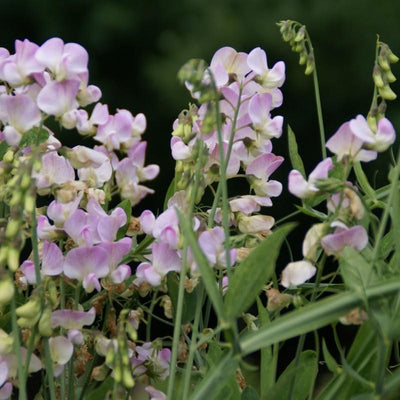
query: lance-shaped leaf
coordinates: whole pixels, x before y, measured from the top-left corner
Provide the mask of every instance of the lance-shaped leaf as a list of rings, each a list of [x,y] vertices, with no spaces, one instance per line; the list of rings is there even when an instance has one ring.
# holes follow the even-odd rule
[[[274,231],[274,233],[263,240],[235,270],[229,284],[225,299],[225,311],[228,319],[238,316],[249,308],[254,302],[267,281],[274,271],[276,260],[279,254],[281,245],[289,232],[294,228],[295,224],[287,224]]]
[[[242,351],[242,355],[247,355],[264,347],[320,328],[336,321],[346,313],[357,306],[363,304],[363,296],[357,292],[344,292],[305,306],[302,308],[288,313],[265,326],[260,328],[257,332],[250,333],[242,337],[240,344]],[[396,278],[377,285],[371,286],[365,291],[365,297],[369,302],[382,296],[386,296],[400,291],[400,279]]]
[[[238,359],[234,358],[230,352],[224,355],[217,364],[212,367],[207,373],[198,385],[189,400],[201,400],[208,399],[206,400],[221,399],[219,395],[224,388],[227,380],[233,376],[238,364]]]
[[[179,217],[179,221],[184,237],[191,249],[194,258],[199,268],[204,285],[208,295],[219,318],[223,320],[224,313],[223,308],[222,297],[219,291],[216,279],[213,270],[210,266],[206,257],[200,248],[196,237],[190,224],[191,220],[187,218],[176,208]]]
[[[293,169],[295,169],[299,171],[303,176],[304,177],[306,177],[306,175],[303,162],[300,156],[298,151],[298,147],[295,135],[293,131],[289,125],[288,126],[288,141],[289,155],[290,159]]]

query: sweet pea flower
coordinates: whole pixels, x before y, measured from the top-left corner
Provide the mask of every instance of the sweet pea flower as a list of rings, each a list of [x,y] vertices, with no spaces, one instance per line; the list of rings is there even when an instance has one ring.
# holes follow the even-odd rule
[[[132,238],[126,237],[114,242],[102,242],[97,245],[102,248],[106,251],[108,258],[108,263],[110,272],[114,271],[118,267],[124,255],[128,254],[132,247]]]
[[[337,220],[330,225],[336,229],[332,234],[327,235],[322,238],[321,243],[322,246],[327,255],[332,255],[339,256],[343,250],[346,246],[351,247],[359,252],[365,248],[368,243],[368,235],[364,227],[357,225],[350,228]]]
[[[53,337],[49,338],[50,355],[52,360],[55,365],[54,372],[53,370],[54,377],[58,377],[62,372],[66,363],[70,360],[73,354],[73,345],[69,339],[63,336]]]
[[[316,267],[312,265],[309,261],[298,261],[296,262],[292,262],[287,265],[282,272],[281,285],[287,288],[294,286],[298,286],[302,284],[309,279],[314,276],[316,271]]]
[[[62,228],[65,222],[73,212],[75,212],[78,208],[83,195],[82,193],[79,193],[74,200],[66,203],[62,203],[54,200],[50,203],[47,209],[47,214],[49,218],[53,220],[56,227]]]
[[[0,363],[5,362],[8,370],[7,379],[13,379],[17,377],[17,371],[18,361],[16,355],[13,353],[6,354],[0,355]],[[33,353],[31,355],[28,371],[32,373],[36,372],[42,369],[42,364],[39,358]],[[21,353],[22,361],[23,365],[25,365],[27,357],[27,349],[21,346]],[[2,365],[4,369],[4,364],[2,364]]]
[[[15,54],[7,57],[2,58],[0,54],[0,79],[8,83],[9,85],[14,87],[28,84],[33,81],[32,74],[41,73],[45,68],[36,60],[35,55],[39,47],[38,45],[26,39],[24,41],[16,40],[15,43]]]
[[[63,270],[64,257],[59,247],[54,243],[50,242],[46,240],[43,245],[42,254],[41,272],[45,275],[50,276],[55,276],[61,274]]]
[[[166,395],[162,392],[149,385],[145,387],[145,391],[150,395],[150,400],[165,400],[167,399]]]
[[[270,175],[280,166],[284,159],[280,156],[270,153],[268,154],[263,154],[259,156],[250,163],[246,169],[246,175],[253,175],[250,179],[251,185],[258,196],[274,197],[279,196],[282,190],[282,184],[279,182],[274,180],[268,181]]]
[[[107,121],[109,116],[108,107],[106,104],[97,103],[92,112],[89,119],[88,114],[85,110],[80,109],[78,110],[73,110],[70,116],[72,122],[71,125],[76,127],[78,131],[81,135],[93,135],[96,133],[98,125],[104,125]]]
[[[159,166],[155,164],[151,164],[145,167],[144,165],[145,161],[145,155],[147,144],[144,140],[135,144],[129,148],[128,153],[128,158],[136,168],[137,176],[140,182],[146,181],[148,180],[152,180],[158,175],[160,170]]]
[[[92,325],[95,319],[96,313],[95,308],[93,307],[87,312],[69,309],[65,309],[53,311],[51,317],[51,325],[52,329],[60,327],[69,330],[81,330],[85,326]]]
[[[45,85],[38,95],[37,99],[37,103],[40,109],[47,114],[55,116],[57,118],[61,118],[61,123],[64,115],[68,115],[69,111],[76,109],[79,105],[76,99],[79,88],[79,81],[74,79],[70,79],[59,82],[53,80]],[[66,123],[66,128],[70,128],[70,124]]]
[[[100,292],[101,288],[99,278],[105,277],[109,272],[108,258],[105,250],[97,246],[95,247],[80,247],[72,249],[67,253],[64,264],[64,274],[71,279],[76,279],[81,282],[86,292],[90,293],[95,289]]]
[[[80,74],[87,72],[88,57],[88,53],[81,45],[74,43],[69,43],[65,44],[60,38],[51,38],[41,45],[39,49],[36,52],[35,57],[37,62],[52,73],[57,81],[61,81],[69,78],[73,78]]]
[[[80,209],[77,209],[67,218],[65,222],[63,227],[64,231],[69,235],[78,246],[90,246],[97,243],[101,242],[97,230],[98,217],[96,215],[87,213]]]
[[[159,286],[163,278],[171,271],[179,271],[181,267],[181,260],[177,252],[169,247],[167,243],[160,243],[156,242],[151,245],[152,253],[152,263],[144,262],[138,265],[136,272],[136,278],[134,282],[137,287],[143,282],[147,282],[153,286]]]
[[[312,261],[316,261],[317,254],[317,250],[320,245],[321,239],[325,236],[329,229],[328,224],[324,223],[320,223],[318,224],[314,224],[307,232],[304,239],[302,247],[302,251],[304,258],[308,259]]]
[[[249,103],[249,115],[251,119],[255,131],[261,133],[259,134],[269,139],[274,138],[278,138],[282,135],[283,116],[277,116],[271,119],[270,113],[272,100],[272,96],[266,92],[261,94],[257,94],[252,97]]]
[[[366,120],[362,115],[356,115],[358,116],[350,121],[350,128],[355,135],[365,143],[364,147],[377,152],[382,152],[389,148],[394,142],[396,137],[394,128],[390,121],[386,118],[382,118],[378,121],[377,128],[375,133],[373,133]]]
[[[270,231],[275,222],[274,218],[270,216],[264,215],[252,215],[254,216],[240,215],[237,218],[238,227],[240,232],[245,233],[261,233],[266,234],[270,233]]]
[[[35,126],[38,126],[41,120],[41,116],[40,111],[35,102],[29,97],[23,94],[17,94],[13,96],[9,95],[0,96],[0,120],[5,126],[3,130],[3,134],[5,139],[10,146],[18,145],[24,133],[28,131]]]
[[[78,74],[77,76],[80,81],[80,85],[78,94],[77,99],[81,107],[85,107],[88,105],[98,101],[101,97],[102,93],[99,87],[92,85],[88,85],[89,74],[87,70],[86,71]]]
[[[262,206],[266,207],[268,206],[272,206],[272,202],[270,198],[266,197],[250,195],[245,195],[231,200],[230,199],[229,204],[232,212],[240,212],[246,215],[250,215],[254,212],[259,212]]]
[[[324,179],[328,177],[328,173],[334,166],[330,157],[328,157],[319,163],[309,175],[308,181],[306,181],[300,172],[296,170],[292,170],[289,174],[289,191],[294,195],[302,199],[312,196],[318,193],[319,189],[315,185],[316,181],[320,179]]]
[[[36,179],[36,187],[39,189],[44,189],[48,188],[54,184],[57,185],[61,185],[69,181],[73,181],[75,178],[75,174],[74,170],[68,160],[64,157],[60,155],[55,151],[52,151],[47,153],[42,156],[42,164],[41,168],[38,172],[34,171],[32,173],[32,177]]]
[[[230,47],[223,47],[216,52],[213,57],[210,64],[210,69],[214,77],[216,85],[219,88],[226,85],[232,75],[239,81],[242,81],[247,73],[251,71],[247,63],[247,54],[242,52],[238,52],[234,49]]]
[[[140,346],[136,346],[136,351],[138,355],[137,359],[142,362],[146,363],[146,367],[151,370],[152,374],[163,380],[169,375],[169,365],[171,356],[171,352],[168,348],[164,348],[160,350],[156,349],[151,342],[147,342]]]
[[[211,266],[219,265],[219,266],[227,267],[226,260],[226,256],[225,249],[223,244],[225,240],[225,235],[223,229],[220,227],[216,227],[212,229],[201,233],[198,240],[199,241],[199,245],[209,262]],[[235,263],[236,259],[236,249],[230,249],[230,260],[232,266]]]
[[[367,150],[363,150],[364,140],[359,138],[353,131],[350,126],[350,122],[345,122],[347,123],[342,124],[338,130],[326,143],[326,147],[333,153],[337,155],[337,160],[341,161],[345,158],[349,158],[351,162],[359,161],[363,161],[367,162],[376,159],[377,155],[376,151]]]
[[[10,398],[12,394],[13,386],[11,382],[6,382],[0,389],[0,400],[6,400]]]
[[[250,52],[247,58],[247,63],[250,69],[255,73],[257,77],[257,81],[264,87],[269,88],[274,88],[282,86],[285,79],[285,66],[284,62],[280,61],[275,64],[272,69],[268,69],[267,59],[265,51],[258,47]]]

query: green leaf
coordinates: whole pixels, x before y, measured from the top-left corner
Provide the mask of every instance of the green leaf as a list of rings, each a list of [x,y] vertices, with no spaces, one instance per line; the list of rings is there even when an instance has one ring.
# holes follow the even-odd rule
[[[257,392],[254,388],[250,386],[246,386],[242,393],[241,398],[241,400],[259,400],[259,397]]]
[[[354,164],[354,169],[358,183],[364,192],[371,200],[375,202],[377,199],[376,200],[376,195],[374,190],[369,183],[368,179],[363,170],[361,166],[361,163],[359,161]]]
[[[340,267],[341,274],[346,285],[350,289],[355,290],[360,292],[364,292],[366,288],[371,284],[373,272],[371,263],[368,263],[360,253],[354,249],[350,247],[345,247],[342,253],[342,255],[339,263]]]
[[[44,128],[40,129],[38,127],[34,127],[28,131],[24,134],[19,145],[20,149],[32,145],[37,146],[46,141],[49,137],[49,133],[47,130],[43,129]]]
[[[270,388],[274,385],[276,376],[277,354],[273,354],[272,346],[266,346],[261,349],[260,376],[260,394],[262,399],[266,398],[269,392]],[[258,314],[260,322],[260,326],[263,327],[270,323],[270,321],[268,313],[261,301],[260,298],[257,298],[257,302]]]
[[[239,266],[235,268],[234,273],[229,283],[229,286],[225,298],[225,312],[228,319],[232,319],[240,315],[250,307],[254,302],[267,281],[274,271],[276,260],[279,254],[282,243],[290,231],[294,228],[295,224],[291,223],[282,226],[275,230],[273,234],[264,239],[248,256]]]
[[[185,291],[184,295],[184,299],[182,313],[182,319],[181,323],[185,324],[192,321],[194,318],[195,311],[198,295],[197,297],[197,293],[200,287],[199,285],[190,293]],[[173,272],[169,272],[167,276],[167,281],[168,293],[170,297],[173,306],[174,314],[176,313],[178,300],[179,282],[177,274]]]
[[[247,355],[264,347],[320,328],[336,321],[347,312],[363,303],[364,299],[358,292],[346,292],[340,294],[334,295],[314,303],[311,303],[297,310],[288,313],[256,331],[243,335],[240,341],[242,351],[242,355]],[[396,278],[373,286],[368,287],[365,293],[365,297],[369,302],[382,296],[387,296],[400,290],[400,278]]]
[[[165,211],[168,207],[168,203],[169,199],[173,196],[175,192],[176,180],[176,175],[171,182],[168,188],[165,198],[163,206],[163,210]]]
[[[285,400],[289,398],[291,389],[291,383],[294,375],[295,377],[293,398],[297,400],[302,400],[306,399],[316,377],[318,369],[318,363],[316,351],[306,350],[301,354],[296,366],[296,360],[293,360],[279,378],[277,382],[269,393],[269,398],[276,400]]]
[[[222,297],[221,293],[219,292],[217,282],[213,270],[210,266],[207,259],[200,248],[198,244],[197,238],[194,233],[191,225],[191,221],[187,218],[178,210],[176,210],[178,214],[180,225],[182,229],[184,237],[191,249],[194,258],[198,266],[206,290],[219,319],[224,320],[224,315]]]
[[[328,369],[335,375],[341,372],[341,370],[333,356],[330,353],[328,349],[324,338],[323,340],[323,344],[322,348],[323,352],[324,360]]]
[[[0,144],[0,160],[3,160],[3,158],[7,151],[9,147],[6,141],[2,141]]]
[[[229,352],[224,354],[219,358],[219,362],[211,367],[202,380],[195,388],[194,392],[188,400],[200,400],[227,399],[230,397],[222,396],[221,392],[225,390],[226,381],[233,377],[239,361],[233,357],[232,353]]]
[[[290,159],[293,169],[297,170],[302,174],[305,179],[306,175],[303,162],[298,152],[298,147],[295,135],[290,126],[288,124],[288,141],[289,155]]]
[[[121,239],[125,236],[128,229],[131,217],[132,207],[130,200],[126,199],[125,199],[116,206],[116,208],[119,207],[123,209],[126,215],[127,219],[127,223],[118,229],[116,241]]]
[[[86,400],[92,400],[105,399],[108,391],[111,390],[114,384],[114,379],[110,376],[108,376],[102,383],[99,387],[92,391],[87,395]]]

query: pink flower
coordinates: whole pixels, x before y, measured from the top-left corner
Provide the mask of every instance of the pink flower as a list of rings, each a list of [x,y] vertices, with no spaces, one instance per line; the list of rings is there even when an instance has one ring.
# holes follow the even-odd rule
[[[76,279],[81,282],[86,292],[90,293],[95,289],[99,292],[101,289],[99,279],[105,277],[109,272],[108,258],[105,250],[97,246],[98,247],[83,247],[75,248],[69,251],[65,259],[64,266],[64,274],[71,279]]]
[[[8,95],[0,96],[0,119],[3,124],[6,125],[3,130],[5,139],[10,146],[18,145],[24,133],[30,130],[33,126],[38,126],[41,120],[41,116],[40,111],[34,101],[29,97],[23,94],[18,94],[14,96]]]
[[[347,123],[342,124],[336,133],[327,141],[326,146],[331,152],[337,155],[338,162],[342,160],[346,157],[350,159],[351,162],[358,161],[369,161],[373,160],[377,157],[377,153],[374,151],[366,150],[362,149],[364,141],[354,134],[353,130],[350,127],[350,122],[345,122]]]
[[[32,81],[32,74],[43,72],[44,68],[36,61],[35,55],[39,46],[26,39],[24,41],[16,40],[15,43],[15,54],[4,58],[0,57],[0,79],[6,82],[11,86],[18,86],[28,84]]]
[[[355,135],[365,143],[364,147],[379,152],[383,152],[394,143],[396,137],[394,128],[390,121],[386,118],[381,118],[377,125],[377,129],[375,133],[373,133],[366,120],[362,115],[358,115],[355,119],[350,120],[350,128]]]
[[[53,73],[57,81],[61,81],[69,78],[73,78],[80,74],[87,73],[88,55],[85,49],[77,43],[69,43],[65,44],[60,38],[51,38],[41,45],[41,46],[36,52],[35,56],[38,63]]]
[[[330,157],[328,157],[319,163],[309,175],[308,181],[306,181],[300,172],[296,170],[292,170],[289,174],[289,191],[295,196],[303,199],[314,195],[320,191],[315,185],[316,181],[320,179],[324,179],[328,177],[328,173],[334,166]]]
[[[254,129],[262,135],[268,139],[273,138],[278,138],[282,135],[283,116],[277,116],[271,119],[270,112],[271,108],[272,96],[266,92],[262,94],[257,94],[252,97],[249,104],[249,115],[253,124]]]
[[[281,282],[282,286],[288,288],[292,286],[298,286],[302,284],[309,279],[314,276],[316,271],[316,267],[311,264],[310,262],[306,261],[298,261],[296,262],[292,262],[288,264],[282,272]]]
[[[145,388],[146,392],[150,395],[150,400],[165,400],[167,399],[166,395],[162,392],[158,390],[151,386],[146,386]]]
[[[249,195],[246,195],[239,197],[229,201],[229,204],[232,212],[240,212],[247,215],[260,211],[261,206],[272,206],[272,202],[270,198],[266,197]]]
[[[282,86],[285,79],[285,65],[283,61],[278,62],[274,65],[272,69],[268,69],[267,59],[265,51],[258,47],[250,52],[247,59],[247,63],[251,70],[256,74],[258,82],[264,87],[269,88],[274,88]]]
[[[31,176],[36,179],[36,185],[38,189],[47,188],[54,184],[57,185],[61,185],[65,183],[70,180],[73,181],[75,178],[75,174],[74,170],[67,159],[65,157],[58,155],[56,151],[52,151],[43,155],[42,160],[42,164],[41,168],[39,172],[33,171]]]
[[[51,318],[51,325],[52,329],[56,328],[61,327],[68,330],[74,329],[81,330],[85,326],[92,325],[95,319],[96,314],[94,306],[87,312],[68,309],[57,310],[52,313]]]
[[[216,84],[218,88],[227,84],[229,80],[231,73],[238,81],[242,81],[244,77],[251,70],[247,64],[247,54],[242,52],[236,52],[236,50],[230,47],[223,47],[216,52],[213,57],[210,64],[210,70],[212,71]]]
[[[368,235],[365,229],[361,225],[357,225],[349,228],[344,224],[338,221],[335,222],[330,225],[336,228],[334,233],[324,236],[321,241],[322,246],[327,255],[334,255],[338,256],[346,246],[351,247],[356,250],[360,251],[364,249],[368,243]]]
[[[224,246],[225,236],[223,229],[220,227],[216,227],[210,230],[202,232],[199,237],[199,245],[205,255],[210,263],[211,266],[219,265],[220,266],[226,267],[226,255]],[[236,256],[236,249],[230,249],[230,257],[231,265],[235,264]]]

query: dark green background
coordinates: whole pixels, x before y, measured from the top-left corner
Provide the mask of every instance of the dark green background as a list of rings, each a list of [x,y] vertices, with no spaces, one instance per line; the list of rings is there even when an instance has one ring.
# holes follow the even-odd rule
[[[309,172],[320,159],[319,137],[311,77],[304,76],[302,67],[297,64],[298,58],[281,39],[275,23],[283,19],[294,19],[306,24],[312,38],[316,56],[327,136],[328,137],[345,121],[360,113],[366,114],[369,108],[373,87],[371,77],[377,32],[381,35],[381,40],[388,43],[396,54],[400,54],[400,1],[354,0],[224,0],[170,0],[111,0],[69,0],[64,2],[52,0],[12,1],[1,0],[1,45],[13,51],[13,40],[27,38],[40,44],[50,37],[58,36],[67,42],[78,42],[88,50],[90,57],[90,82],[99,85],[103,92],[102,101],[109,104],[111,113],[117,108],[126,108],[135,113],[144,112],[148,119],[148,128],[144,138],[148,143],[148,162],[157,162],[161,167],[161,174],[151,186],[157,188],[157,194],[147,200],[146,205],[154,210],[161,206],[166,187],[173,175],[173,161],[170,156],[169,143],[172,123],[181,109],[185,108],[190,98],[185,89],[177,83],[176,74],[181,65],[190,58],[203,58],[208,61],[219,47],[228,45],[246,53],[258,45],[266,50],[270,65],[279,60],[285,60],[287,67],[287,79],[283,88],[285,105],[275,111],[285,117],[285,122],[290,124],[298,137],[300,151],[305,160],[306,168]],[[293,199],[286,194],[276,204],[272,213],[279,216],[289,212]],[[385,179],[387,162],[384,158],[369,168],[373,172],[379,170],[376,180]],[[399,106],[397,101],[390,105],[388,115],[397,126],[400,121]],[[284,137],[275,143],[275,153],[286,155],[286,127]],[[286,161],[276,176],[285,182],[290,166]],[[392,70],[396,76],[400,71],[395,64]],[[394,83],[393,89],[398,92],[398,84]]]

